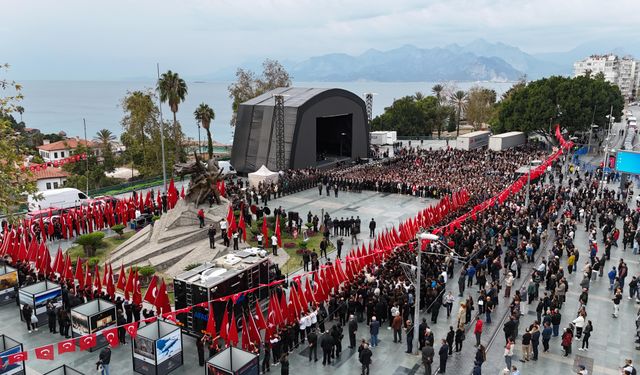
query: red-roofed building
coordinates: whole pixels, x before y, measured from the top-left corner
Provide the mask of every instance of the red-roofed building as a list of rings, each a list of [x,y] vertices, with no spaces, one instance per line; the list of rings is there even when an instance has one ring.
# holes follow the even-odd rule
[[[63,159],[71,156],[73,152],[80,144],[85,145],[92,149],[92,153],[95,155],[100,155],[100,150],[99,145],[91,141],[86,141],[72,138],[52,143],[44,144],[38,147],[38,151],[41,157],[47,162],[51,161],[51,162]]]
[[[36,181],[37,189],[39,191],[43,191],[55,189],[64,187],[67,177],[71,175],[60,168],[49,167],[42,170],[32,172],[32,179]]]

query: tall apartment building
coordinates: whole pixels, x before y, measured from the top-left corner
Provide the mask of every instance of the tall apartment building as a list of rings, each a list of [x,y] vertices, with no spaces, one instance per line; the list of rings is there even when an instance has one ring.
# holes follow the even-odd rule
[[[598,73],[603,73],[606,81],[617,85],[620,89],[623,96],[627,99],[635,97],[639,89],[640,81],[640,62],[629,56],[621,57],[611,54],[605,55],[593,55],[574,63],[574,77],[585,75],[588,71],[592,76]]]

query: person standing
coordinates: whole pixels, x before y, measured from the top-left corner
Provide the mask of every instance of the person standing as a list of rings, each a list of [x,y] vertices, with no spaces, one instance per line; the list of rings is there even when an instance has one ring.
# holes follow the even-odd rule
[[[208,230],[208,235],[210,247],[210,249],[215,249],[215,237],[217,233],[215,232],[217,232],[215,227],[214,224],[211,224]]]
[[[221,235],[223,239],[224,245],[226,247],[230,246],[229,245],[228,240],[227,230],[228,226],[228,222],[223,218],[220,222]]]
[[[342,237],[341,237],[337,240],[336,244],[337,258],[340,258],[341,260],[341,254],[342,248],[344,244],[344,241]]]
[[[435,353],[434,349],[433,348],[430,344],[426,344],[422,351],[422,360],[423,364],[425,367],[425,374],[432,374],[432,371],[431,367]]]
[[[476,338],[476,345],[474,346],[478,347],[481,343],[481,337],[483,329],[483,322],[479,317],[476,322],[474,330],[474,334]]]
[[[545,322],[543,326],[543,329],[541,334],[543,347],[543,352],[548,352],[549,350],[549,342],[551,338],[553,332],[551,326],[549,322]]]
[[[122,310],[119,309],[117,312],[117,319],[116,319],[118,327],[118,332],[119,342],[122,344],[126,344],[126,331],[124,327],[127,323],[127,321],[124,315]]]
[[[418,328],[418,334],[419,350],[421,351],[424,346],[425,342],[425,334],[426,330],[428,327],[428,325],[425,318],[424,317]]]
[[[369,345],[365,343],[362,348],[362,349],[359,354],[359,360],[362,365],[362,375],[369,375],[369,368],[371,363],[372,353],[368,346]]]
[[[376,223],[374,219],[375,218],[372,218],[369,224],[370,238],[374,238],[375,235]]]
[[[412,352],[413,345],[414,331],[414,327],[411,320],[407,320],[405,323],[405,327],[404,327],[407,346],[406,354],[411,354]]]
[[[206,338],[206,335],[202,335],[201,337],[197,339],[196,344],[197,351],[198,357],[198,362],[200,367],[203,367],[205,362],[204,354],[204,350]]]
[[[391,327],[393,330],[393,334],[394,338],[393,341],[394,343],[399,342],[397,343],[402,343],[402,316],[398,313],[393,318],[392,322]]]
[[[458,326],[458,327],[455,333],[455,350],[456,352],[460,352],[462,348],[462,344],[465,338],[464,326]]]
[[[52,302],[50,300],[47,304],[46,309],[48,320],[48,324],[50,333],[54,333],[55,334],[57,333],[56,328],[56,309]]]
[[[509,337],[504,349],[504,356],[506,367],[508,369],[510,369],[512,365],[513,349],[514,344],[513,340]]]
[[[269,342],[265,342],[263,345],[264,354],[264,358],[263,358],[261,367],[262,369],[262,374],[265,374],[266,372],[270,372],[270,364],[271,350],[271,346]]]
[[[453,353],[453,349],[455,333],[453,326],[450,326],[450,328],[448,332],[447,333],[446,340],[448,345],[448,349],[449,349],[448,355],[452,355]]]
[[[349,349],[355,349],[356,334],[358,325],[354,315],[350,315],[349,321],[348,323],[349,345]]]
[[[279,255],[277,254],[278,240],[276,235],[274,233],[271,237],[272,253],[275,256]]]
[[[281,375],[289,375],[289,366],[288,353],[286,352],[284,353],[283,353],[280,359],[281,371]]]
[[[619,306],[622,299],[622,292],[620,288],[616,288],[615,293],[615,294],[612,300],[613,302],[613,317],[617,319],[619,312]]]
[[[531,335],[530,330],[528,327],[522,337],[522,346],[523,358],[520,359],[521,362],[529,361],[529,357],[531,356]]]
[[[202,208],[198,210],[197,215],[199,222],[199,228],[203,228],[205,225],[205,214]]]
[[[374,315],[371,320],[370,326],[371,344],[372,347],[376,347],[378,343],[378,337],[380,326],[380,322],[376,320],[378,319]]]
[[[24,304],[22,308],[22,315],[27,327],[29,333],[31,333],[33,329],[34,330],[38,331],[37,324],[32,324],[33,310],[30,305]]]
[[[313,328],[307,337],[307,339],[309,347],[309,361],[313,360],[311,359],[313,354],[314,362],[318,362],[317,356],[317,352],[318,336],[315,328]]]
[[[591,320],[588,320],[587,324],[586,325],[583,330],[583,337],[582,346],[577,350],[584,351],[588,351],[589,345],[589,339],[593,330],[593,326]]]
[[[532,325],[531,334],[531,344],[533,353],[533,357],[532,360],[537,361],[539,352],[538,350],[540,339],[540,331],[539,326],[537,322],[533,322],[535,323]]]
[[[240,236],[238,231],[234,231],[232,235],[233,243],[233,250],[239,250],[239,238]]]
[[[446,365],[448,357],[448,353],[449,349],[447,343],[445,339],[442,339],[442,344],[439,350],[439,373],[443,374],[444,373],[446,372]]]
[[[100,351],[98,365],[99,363],[102,367],[102,375],[109,375],[109,368],[111,355],[111,351],[109,347],[110,346],[107,346]]]
[[[327,364],[331,364],[331,354],[333,347],[334,343],[333,342],[333,338],[330,334],[329,331],[325,331],[325,332],[322,337],[321,341],[321,345],[323,353],[323,366]]]
[[[564,351],[564,355],[565,357],[571,354],[571,347],[572,343],[573,335],[570,328],[566,328],[561,338],[561,345]]]

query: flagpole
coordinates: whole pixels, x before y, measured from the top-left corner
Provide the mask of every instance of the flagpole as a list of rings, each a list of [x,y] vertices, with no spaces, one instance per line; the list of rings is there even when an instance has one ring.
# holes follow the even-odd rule
[[[160,125],[161,147],[162,161],[163,183],[163,192],[166,193],[167,191],[166,162],[165,159],[164,134],[164,126],[162,112],[162,103],[160,97],[159,87],[157,87],[158,93],[159,109]],[[160,80],[159,63],[157,63],[157,75],[158,81]]]

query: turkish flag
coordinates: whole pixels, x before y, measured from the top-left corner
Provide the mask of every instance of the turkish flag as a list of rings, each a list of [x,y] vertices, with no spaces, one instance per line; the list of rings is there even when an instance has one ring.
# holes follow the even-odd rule
[[[94,285],[95,289],[99,292],[103,291],[102,290],[102,284],[100,276],[99,269],[98,265],[96,263],[94,271],[95,272]]]
[[[232,312],[232,320],[231,318],[228,334],[228,340],[227,342],[231,345],[236,346],[239,340],[238,336],[237,325],[236,325],[234,312]]]
[[[96,334],[88,334],[90,335],[86,335],[79,338],[79,345],[81,350],[87,350],[96,346]]]
[[[276,216],[275,230],[275,234],[277,238],[277,244],[280,249],[282,247],[281,232],[279,220],[280,215]]]
[[[76,279],[81,289],[84,289],[84,284],[85,280],[83,270],[82,260],[79,256],[77,259],[75,275],[75,279]]]
[[[130,267],[127,277],[126,285],[124,289],[125,299],[129,301],[130,295],[134,290],[134,273],[132,268]]]
[[[172,311],[169,299],[167,294],[166,287],[164,280],[162,280],[158,291],[156,300],[155,301],[155,305],[160,314],[164,314]]]
[[[58,354],[63,354],[69,352],[75,352],[76,348],[75,339],[71,339],[59,342],[58,343],[57,345],[58,349]]]
[[[269,239],[268,232],[268,228],[266,219],[266,215],[263,215],[262,231],[263,239],[263,248],[268,248],[268,244],[270,244]]]
[[[133,340],[137,336],[138,326],[138,322],[134,322],[124,325],[125,330],[131,337]]]
[[[157,297],[158,288],[157,287],[157,277],[154,275],[151,280],[148,288],[143,299],[143,300],[148,302],[151,304],[155,304],[155,301]]]
[[[138,276],[137,269],[134,274],[134,288],[132,298],[133,303],[137,305],[141,305],[142,303],[142,298],[139,279],[138,280]]]
[[[118,278],[116,285],[117,289],[122,290],[124,290],[126,285],[126,281],[125,270],[123,265],[121,265],[121,268],[119,273]]]
[[[257,326],[261,329],[265,329],[267,328],[267,324],[265,319],[261,308],[258,302],[256,300],[256,308]]]
[[[37,347],[34,351],[37,359],[46,360],[53,360],[54,358],[54,349],[53,345],[48,345],[38,348]]]
[[[219,335],[222,338],[226,341],[228,337],[228,313],[226,305],[223,317],[221,324]]]
[[[19,363],[28,360],[28,353],[25,351],[17,353],[7,356],[8,365],[11,365]]]
[[[242,349],[247,350],[249,349],[250,340],[249,335],[249,328],[247,324],[247,322],[243,314],[242,321],[242,330],[241,334],[242,340]]]
[[[215,317],[213,312],[213,308],[210,304],[209,308],[208,319],[207,323],[206,332],[210,334],[212,338],[213,337],[216,337],[216,333]]]
[[[118,346],[119,342],[118,331],[117,333],[118,328],[116,327],[117,328],[106,329],[102,331],[102,334],[109,343],[111,347],[115,347]]]

